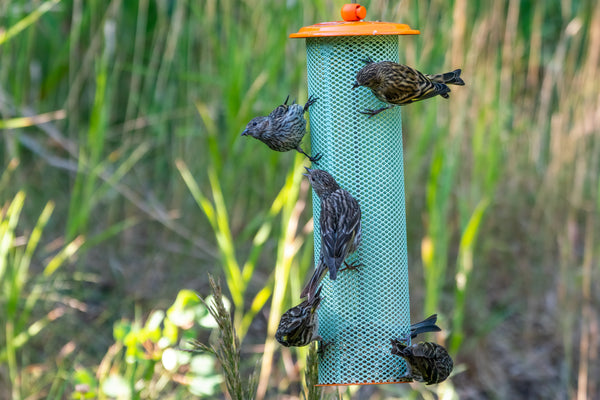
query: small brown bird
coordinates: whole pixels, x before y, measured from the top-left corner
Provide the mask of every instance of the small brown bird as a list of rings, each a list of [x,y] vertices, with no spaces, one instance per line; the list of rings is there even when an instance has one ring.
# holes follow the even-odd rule
[[[285,312],[281,318],[275,337],[278,342],[284,346],[288,347],[293,346],[299,347],[306,346],[314,340],[323,340],[318,333],[318,320],[316,312],[320,304],[321,298],[320,294],[321,289],[320,285],[317,291],[310,294],[307,300]]]
[[[288,106],[289,95],[283,104],[274,109],[268,116],[261,116],[253,118],[247,125],[241,136],[251,136],[261,141],[274,151],[285,152],[294,149],[308,157],[311,162],[316,162],[322,157],[318,153],[314,158],[304,152],[300,146],[300,144],[306,132],[306,120],[303,114],[318,100],[311,95],[304,107],[294,103]]]
[[[357,72],[356,80],[352,89],[362,86],[367,86],[378,99],[391,105],[374,110],[368,109],[360,112],[372,116],[397,105],[405,105],[439,95],[445,98],[449,97],[450,88],[446,84],[464,85],[464,81],[460,77],[461,70],[457,69],[448,73],[433,75],[426,75],[408,66],[389,61],[375,62],[370,59],[362,60],[368,64]]]
[[[449,376],[453,368],[453,361],[444,347],[432,342],[422,342],[410,345],[407,345],[408,339],[399,340],[391,339],[392,348],[391,353],[402,357],[406,360],[407,368],[407,373],[401,378],[407,378],[426,383],[428,385],[442,382]]]
[[[326,266],[329,270],[331,280],[335,280],[342,263],[348,268],[353,268],[357,266],[345,264],[346,257],[357,249],[360,243],[362,234],[361,225],[361,211],[357,200],[347,191],[341,188],[333,177],[327,172],[322,170],[306,168],[308,174],[304,174],[309,180],[314,190],[321,200],[320,221],[321,247],[319,264],[323,264],[322,269]],[[315,274],[319,273],[316,268]]]

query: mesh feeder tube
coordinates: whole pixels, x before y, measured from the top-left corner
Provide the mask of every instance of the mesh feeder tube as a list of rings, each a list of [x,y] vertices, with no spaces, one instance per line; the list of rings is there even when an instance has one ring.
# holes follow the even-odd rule
[[[390,338],[400,338],[409,331],[410,319],[401,115],[399,106],[370,118],[358,111],[385,106],[366,87],[352,88],[357,73],[365,64],[364,59],[399,62],[399,36],[420,34],[405,24],[360,21],[366,16],[365,8],[357,4],[346,4],[341,11],[344,21],[320,23],[302,28],[290,38],[306,38],[308,94],[319,99],[310,109],[311,152],[323,154],[316,167],[327,171],[359,201],[362,213],[362,241],[358,249],[347,261],[363,265],[357,269],[340,272],[334,282],[327,275],[323,280],[322,302],[319,311],[319,333],[327,344],[319,358],[319,385],[379,384],[401,382],[407,367],[402,359],[391,354]],[[313,207],[315,260],[319,260],[320,244],[319,216],[320,212],[319,197],[313,192]]]

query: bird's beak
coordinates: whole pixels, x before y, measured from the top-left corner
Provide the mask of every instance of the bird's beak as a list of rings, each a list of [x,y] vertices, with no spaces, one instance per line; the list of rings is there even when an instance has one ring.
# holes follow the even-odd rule
[[[308,178],[309,177],[311,172],[312,172],[312,169],[311,169],[307,167],[304,168],[307,170],[307,173],[303,174],[302,175]]]
[[[354,84],[352,87],[352,89],[354,89],[360,86],[360,85],[356,80]]]
[[[241,136],[247,136],[249,134],[247,130],[244,130],[241,134]]]

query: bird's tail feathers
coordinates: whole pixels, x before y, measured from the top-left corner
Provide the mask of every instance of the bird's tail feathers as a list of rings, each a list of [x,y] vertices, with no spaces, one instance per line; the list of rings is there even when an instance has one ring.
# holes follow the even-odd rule
[[[328,267],[329,271],[329,275],[331,280],[335,280],[337,278],[337,274],[339,267],[343,263],[344,259],[329,255],[322,251],[322,262]]]
[[[448,84],[452,84],[460,86],[464,86],[466,84],[465,83],[460,76],[461,74],[461,69],[457,69],[448,73],[444,74],[445,83]]]
[[[310,299],[315,296],[317,292],[320,292],[320,288],[319,284],[327,271],[327,267],[321,259],[317,267],[314,271],[309,281],[304,288],[301,293],[300,298],[308,297]],[[319,288],[319,290],[316,289]]]
[[[447,85],[443,83],[433,82],[435,89],[434,96],[435,94],[439,95],[444,98],[449,98],[449,97],[448,93],[452,91],[451,90]]]
[[[465,85],[464,81],[460,78],[461,69],[456,69],[456,70],[449,72],[441,74],[429,75],[425,75],[433,82],[447,84],[451,84],[461,86]]]
[[[328,266],[329,270],[329,274],[330,280],[336,280],[337,278],[338,267],[337,266],[338,263],[335,260],[337,259],[332,259],[331,265],[330,263]]]
[[[442,329],[436,325],[437,318],[437,314],[434,314],[422,321],[414,324],[410,326],[410,334],[411,338],[415,338],[418,334],[422,333],[431,332],[438,332]]]
[[[308,302],[311,308],[311,312],[313,312],[314,313],[319,306],[322,298],[320,294],[321,292],[322,286],[320,285],[319,284],[318,289],[314,294],[313,297],[309,297],[309,298]]]

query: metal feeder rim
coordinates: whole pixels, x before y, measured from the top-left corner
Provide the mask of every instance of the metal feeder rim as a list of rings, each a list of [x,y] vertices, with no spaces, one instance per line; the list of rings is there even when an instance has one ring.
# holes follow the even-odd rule
[[[396,384],[411,383],[414,381],[410,380],[397,380],[399,381],[387,382],[373,382],[355,383],[351,383],[329,384],[317,384],[314,386],[321,387],[325,387],[346,386],[356,386],[373,385],[378,384],[376,385],[387,384]]]

